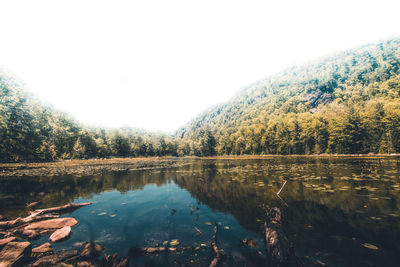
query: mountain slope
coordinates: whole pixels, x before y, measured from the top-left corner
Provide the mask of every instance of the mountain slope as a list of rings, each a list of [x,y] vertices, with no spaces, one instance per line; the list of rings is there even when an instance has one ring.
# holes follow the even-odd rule
[[[178,154],[208,155],[219,154],[299,154],[322,153],[385,153],[400,152],[400,39],[392,39],[385,42],[368,45],[340,53],[300,66],[293,67],[278,74],[253,84],[241,91],[225,104],[216,106],[198,116],[186,126],[178,130],[176,135],[179,140]]]

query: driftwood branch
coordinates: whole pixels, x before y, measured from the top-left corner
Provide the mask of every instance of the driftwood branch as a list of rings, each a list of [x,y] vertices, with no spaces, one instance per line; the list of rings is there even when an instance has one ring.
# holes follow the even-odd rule
[[[216,223],[214,227],[214,233],[213,238],[211,244],[213,250],[215,254],[215,256],[211,263],[210,263],[209,267],[214,267],[218,266],[219,262],[221,261],[222,255],[219,249],[218,248],[217,244],[217,240],[218,224]]]
[[[74,204],[72,203],[57,207],[50,208],[46,209],[38,209],[34,211],[30,212],[30,215],[24,218],[20,218],[20,217],[14,220],[8,221],[0,222],[0,229],[7,229],[19,226],[23,224],[25,224],[33,222],[47,219],[51,219],[60,217],[59,213],[60,214],[73,211],[84,206],[86,206],[91,204],[93,203],[90,202],[86,203],[78,203]]]
[[[59,218],[61,216],[57,214],[44,214],[42,215],[37,215],[33,216],[31,215],[27,217],[23,218],[19,217],[17,219],[9,221],[0,222],[0,229],[7,229],[17,227],[21,225],[25,224],[42,220],[49,219]]]

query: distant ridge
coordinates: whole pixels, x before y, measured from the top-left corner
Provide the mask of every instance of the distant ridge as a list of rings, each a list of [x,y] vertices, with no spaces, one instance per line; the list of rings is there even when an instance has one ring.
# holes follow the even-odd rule
[[[279,154],[362,153],[390,153],[400,152],[400,39],[397,38],[378,43],[365,45],[354,49],[336,53],[321,59],[299,66],[292,67],[268,78],[254,83],[240,91],[226,103],[213,107],[199,115],[188,124],[176,132],[176,136],[179,140],[178,154],[206,155],[243,154]]]

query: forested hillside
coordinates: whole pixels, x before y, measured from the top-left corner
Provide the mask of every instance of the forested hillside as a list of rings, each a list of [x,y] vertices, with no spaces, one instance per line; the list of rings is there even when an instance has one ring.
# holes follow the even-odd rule
[[[213,107],[200,115],[183,128],[177,131],[179,155],[193,154],[198,156],[232,154],[309,154],[332,153],[348,154],[361,153],[389,153],[400,152],[400,39],[393,39],[379,44],[371,44],[344,52],[337,53],[325,58],[300,66],[296,66],[256,83],[242,90],[229,101],[224,104]]]
[[[271,154],[310,154],[333,153],[347,154],[362,153],[400,153],[400,39],[393,39],[382,43],[368,45],[340,53],[300,66],[296,66],[256,83],[242,90],[229,101],[205,111],[183,128],[179,129],[174,137],[162,134],[127,128],[115,129],[92,128],[80,124],[66,114],[59,112],[37,100],[26,92],[15,79],[0,72],[0,162],[37,161],[51,161],[57,159],[183,155],[207,156],[212,155]]]
[[[41,103],[22,89],[18,82],[4,74],[0,72],[0,162],[39,161],[51,161],[59,159],[109,157],[163,156],[176,154],[176,143],[170,136],[126,128],[118,129],[104,129],[87,127],[80,124],[66,114],[57,111],[48,106]]]

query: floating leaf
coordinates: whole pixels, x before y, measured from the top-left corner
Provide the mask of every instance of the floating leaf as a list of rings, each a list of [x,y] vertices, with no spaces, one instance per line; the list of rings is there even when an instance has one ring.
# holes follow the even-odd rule
[[[104,212],[102,212],[98,214],[99,216],[106,215],[108,213]]]
[[[161,244],[165,245],[168,244],[169,241],[167,241],[169,240],[165,241]]]
[[[211,222],[205,222],[205,224],[209,225],[213,225],[212,224]]]
[[[229,226],[225,226],[224,228],[225,230],[229,230],[230,229]]]
[[[112,217],[111,218],[118,216],[116,214],[112,214],[108,216]]]
[[[364,243],[361,245],[369,249],[374,250],[378,250],[378,247],[369,243]]]

